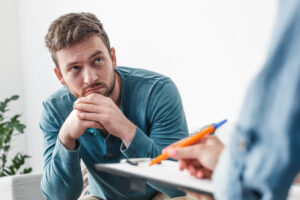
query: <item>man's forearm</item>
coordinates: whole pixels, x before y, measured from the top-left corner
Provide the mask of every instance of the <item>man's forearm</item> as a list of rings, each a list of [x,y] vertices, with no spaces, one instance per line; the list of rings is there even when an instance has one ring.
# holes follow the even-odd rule
[[[43,175],[41,183],[41,187],[43,192],[48,199],[77,199],[81,192],[83,187],[81,170],[80,163],[79,154],[78,150],[76,151],[71,151],[67,150],[61,142],[57,140],[54,148],[45,153],[45,156],[50,155],[49,159],[46,159],[44,166]]]
[[[69,172],[63,171],[60,169],[59,171],[55,169],[57,167],[53,166],[50,166],[50,165],[46,167],[49,169],[44,170],[44,172],[41,183],[41,188],[43,193],[46,197],[49,200],[63,199],[68,200],[73,200],[78,198],[79,197],[83,187],[82,178],[82,176],[79,169],[79,173],[77,172]]]
[[[76,140],[69,137],[67,135],[60,132],[58,137],[59,137],[60,142],[69,150],[75,150],[76,146]]]
[[[124,130],[124,134],[122,134],[123,136],[121,139],[127,148],[129,146],[131,142],[135,135],[136,131],[136,127],[131,121],[130,123],[126,130]]]

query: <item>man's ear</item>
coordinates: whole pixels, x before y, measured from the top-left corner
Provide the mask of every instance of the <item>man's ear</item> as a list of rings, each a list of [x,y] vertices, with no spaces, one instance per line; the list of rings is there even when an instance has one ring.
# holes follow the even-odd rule
[[[114,69],[115,67],[116,69],[117,64],[116,57],[115,49],[113,46],[110,50],[110,54],[112,61]]]
[[[65,82],[61,73],[60,69],[57,67],[56,68],[55,66],[54,71],[58,79],[62,85],[65,85]]]

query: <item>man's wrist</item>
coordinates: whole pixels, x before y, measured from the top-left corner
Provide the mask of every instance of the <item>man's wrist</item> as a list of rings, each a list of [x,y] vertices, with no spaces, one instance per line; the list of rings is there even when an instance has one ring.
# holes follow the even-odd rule
[[[59,139],[60,141],[65,147],[66,148],[69,150],[75,150],[76,148],[76,140],[66,136],[67,135],[65,135],[61,133],[59,133]]]
[[[135,135],[136,131],[136,126],[132,123],[131,122],[129,127],[128,125],[128,129],[127,127],[126,132],[125,131],[122,138],[121,138],[126,147],[128,147],[133,139]]]

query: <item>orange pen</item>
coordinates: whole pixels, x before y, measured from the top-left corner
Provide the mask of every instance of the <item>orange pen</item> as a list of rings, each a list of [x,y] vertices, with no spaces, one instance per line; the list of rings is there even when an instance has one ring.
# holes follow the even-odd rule
[[[221,122],[210,125],[196,134],[192,136],[191,136],[185,140],[184,140],[175,146],[176,147],[184,147],[195,143],[202,139],[204,136],[213,132],[219,127],[224,124],[224,123],[228,121],[226,119],[222,121]],[[166,159],[169,157],[167,153],[162,153],[151,161],[149,165],[150,166],[157,164]]]

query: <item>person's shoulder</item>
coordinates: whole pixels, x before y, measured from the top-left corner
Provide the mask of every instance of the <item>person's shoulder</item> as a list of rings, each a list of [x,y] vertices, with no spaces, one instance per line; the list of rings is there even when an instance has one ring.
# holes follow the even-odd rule
[[[118,66],[116,70],[121,76],[133,77],[137,78],[148,79],[160,80],[161,79],[168,79],[170,78],[166,76],[157,72],[152,71],[145,69],[138,68],[134,68],[128,67]]]

